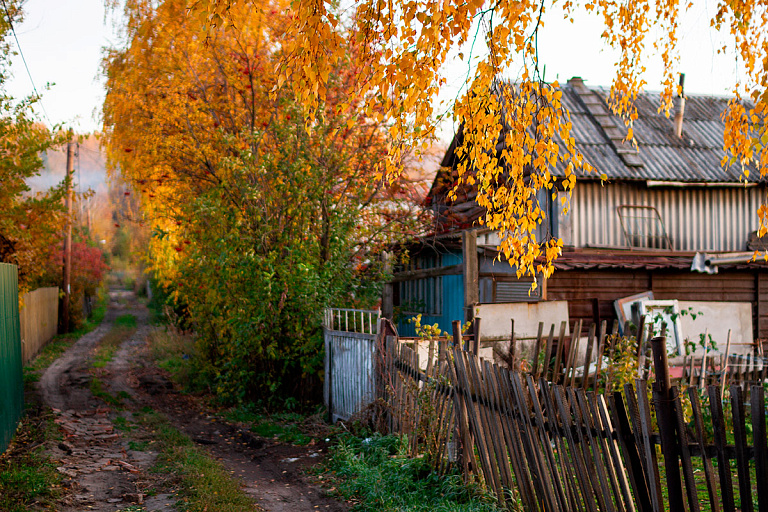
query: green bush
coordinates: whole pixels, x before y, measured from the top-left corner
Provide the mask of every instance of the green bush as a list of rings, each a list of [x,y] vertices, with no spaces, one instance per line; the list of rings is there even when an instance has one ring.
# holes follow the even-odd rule
[[[406,437],[374,435],[369,438],[345,437],[332,451],[328,466],[338,480],[334,486],[343,498],[356,502],[352,510],[364,512],[400,511],[405,512],[459,511],[464,512],[493,512],[499,510],[493,497],[474,486],[466,486],[458,473],[443,475],[436,474],[423,458],[409,459]]]

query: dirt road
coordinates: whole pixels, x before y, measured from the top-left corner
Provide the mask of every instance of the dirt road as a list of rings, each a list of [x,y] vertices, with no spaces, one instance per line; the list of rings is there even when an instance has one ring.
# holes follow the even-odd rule
[[[79,510],[116,511],[132,506],[131,510],[162,511],[176,510],[172,489],[163,489],[163,482],[170,479],[149,471],[158,455],[149,449],[137,449],[128,439],[124,426],[131,423],[131,437],[142,436],[151,437],[153,432],[136,432],[133,414],[148,407],[167,416],[172,424],[204,448],[242,482],[243,488],[260,508],[271,511],[343,511],[347,506],[326,496],[305,470],[318,463],[326,453],[322,444],[300,447],[282,444],[272,439],[265,439],[213,416],[197,399],[175,392],[171,384],[149,360],[146,339],[150,329],[147,310],[130,292],[112,291],[106,319],[101,326],[80,339],[45,371],[39,382],[42,398],[53,408],[65,439],[51,452],[60,472],[64,474],[69,491],[59,507],[64,512]],[[96,370],[92,366],[93,353],[112,328],[115,318],[129,313],[137,318],[137,330],[122,343],[106,367]],[[122,397],[120,408],[96,397],[94,393],[100,396]]]

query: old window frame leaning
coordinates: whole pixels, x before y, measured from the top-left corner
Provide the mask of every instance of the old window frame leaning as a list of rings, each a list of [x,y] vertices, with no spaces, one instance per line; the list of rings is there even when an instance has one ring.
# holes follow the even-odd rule
[[[626,244],[631,249],[660,249],[663,247],[655,247],[650,243],[653,241],[665,242],[668,250],[673,250],[672,243],[660,214],[656,208],[652,206],[642,205],[619,205],[616,209],[620,221]],[[629,221],[639,222],[640,228],[636,231],[632,230],[632,226]],[[638,245],[636,240],[643,240],[645,245]],[[656,235],[651,233],[653,228],[661,234]],[[640,212],[647,212],[647,215],[641,215]]]

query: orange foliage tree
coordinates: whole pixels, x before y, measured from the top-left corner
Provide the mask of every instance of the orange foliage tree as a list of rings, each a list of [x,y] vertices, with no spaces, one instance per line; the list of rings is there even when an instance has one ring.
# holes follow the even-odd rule
[[[286,396],[319,389],[305,384],[315,378],[323,365],[319,326],[323,307],[340,303],[370,305],[379,295],[362,276],[377,271],[376,250],[419,229],[418,191],[405,179],[384,183],[375,172],[389,150],[387,125],[363,112],[364,98],[353,96],[356,58],[352,53],[329,68],[322,111],[308,132],[293,91],[279,88],[280,74],[274,71],[289,43],[284,27],[291,23],[290,13],[277,1],[255,15],[246,9],[233,9],[234,28],[211,31],[207,44],[202,44],[202,24],[187,15],[184,0],[167,0],[152,8],[149,2],[129,2],[126,8],[128,47],[110,54],[105,61],[108,90],[104,106],[106,146],[111,164],[142,198],[142,221],[153,228],[151,268],[186,307],[200,340],[200,369],[215,381],[220,396],[235,400],[268,395]]]
[[[536,201],[536,191],[555,187],[550,171],[557,163],[566,170],[561,186],[570,193],[575,185],[575,172],[590,170],[574,147],[568,112],[562,107],[557,83],[545,85],[539,71],[536,37],[543,29],[542,14],[556,3],[539,0],[442,0],[358,0],[344,5],[324,0],[296,0],[287,11],[286,42],[279,64],[278,86],[292,90],[301,103],[309,130],[321,115],[329,94],[329,71],[347,58],[349,48],[356,48],[351,68],[356,75],[354,96],[366,98],[360,107],[366,116],[388,123],[392,141],[383,174],[393,180],[401,171],[397,163],[408,148],[420,147],[435,131],[438,120],[434,107],[439,89],[446,81],[441,72],[451,50],[460,51],[467,42],[481,40],[489,51],[474,64],[464,94],[456,100],[452,115],[464,128],[464,143],[456,152],[462,158],[457,186],[478,183],[477,202],[488,209],[481,222],[500,233],[502,253],[523,273],[551,275],[553,260],[561,253],[561,240],[535,240],[535,230],[546,214]],[[671,0],[566,0],[560,4],[571,22],[576,13],[596,14],[604,19],[603,40],[620,53],[608,101],[614,112],[624,118],[632,139],[632,122],[638,116],[633,103],[645,85],[643,70],[652,53],[657,51],[664,70],[660,108],[668,114],[677,91],[674,78],[677,64],[678,18],[693,4]],[[765,0],[718,1],[711,27],[729,32],[744,79],[734,78],[734,97],[724,115],[726,122],[724,166],[740,166],[746,179],[764,178],[768,172],[768,5]],[[232,9],[247,5],[252,17],[267,16],[272,8],[251,0],[191,0],[191,12],[210,27],[238,25],[231,16]],[[502,87],[498,77],[511,68],[522,70],[515,87]],[[768,231],[768,207],[760,208],[761,236]],[[758,168],[758,176],[749,175],[748,167]]]

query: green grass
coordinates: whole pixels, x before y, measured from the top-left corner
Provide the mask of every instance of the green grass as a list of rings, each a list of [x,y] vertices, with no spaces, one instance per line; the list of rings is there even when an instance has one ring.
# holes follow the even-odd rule
[[[131,314],[126,314],[120,316],[115,319],[114,324],[116,327],[134,328],[137,326],[137,320],[135,316]]]
[[[113,425],[119,430],[125,432],[129,432],[134,429],[134,426],[130,423],[128,419],[122,416],[116,416],[112,421]]]
[[[151,354],[158,367],[168,372],[175,382],[185,388],[189,386],[192,359],[196,351],[194,340],[191,336],[181,335],[172,325],[156,326],[150,333],[148,338]]]
[[[376,435],[365,439],[349,436],[344,437],[332,451],[327,467],[338,496],[352,502],[354,511],[367,512],[397,511],[402,512],[495,512],[499,510],[493,497],[476,487],[466,486],[459,474],[439,475],[431,470],[423,458],[411,459],[407,457],[407,441],[401,437]]]
[[[123,342],[135,333],[137,322],[135,316],[128,314],[116,318],[110,331],[106,333],[99,343],[92,358],[92,368],[104,368],[112,361],[117,351]]]
[[[313,440],[313,436],[306,431],[302,426],[308,418],[298,413],[287,413],[269,414],[257,412],[255,406],[241,406],[228,411],[223,415],[226,421],[248,425],[251,431],[265,438],[276,438],[282,442],[299,446],[305,446]]]
[[[89,389],[93,396],[100,399],[109,405],[118,408],[122,408],[123,404],[121,399],[112,395],[107,391],[104,390],[103,382],[97,377],[93,377],[90,382]]]
[[[250,498],[241,490],[240,485],[221,464],[214,460],[203,450],[195,446],[189,438],[169,424],[164,417],[150,410],[144,409],[145,413],[135,413],[138,423],[152,430],[153,440],[147,444],[160,451],[157,462],[152,471],[158,473],[178,475],[179,483],[179,498],[178,509],[187,512],[198,512],[218,510],[232,512],[251,512],[259,509]]]
[[[50,507],[60,495],[61,476],[57,471],[45,452],[44,442],[58,438],[58,431],[49,410],[38,407],[29,409],[23,418],[20,427],[7,451],[0,458],[0,510],[7,512],[17,512],[28,511],[36,503],[35,510],[39,510],[39,506]]]
[[[130,450],[142,452],[147,451],[149,444],[147,441],[129,441],[128,445]]]

